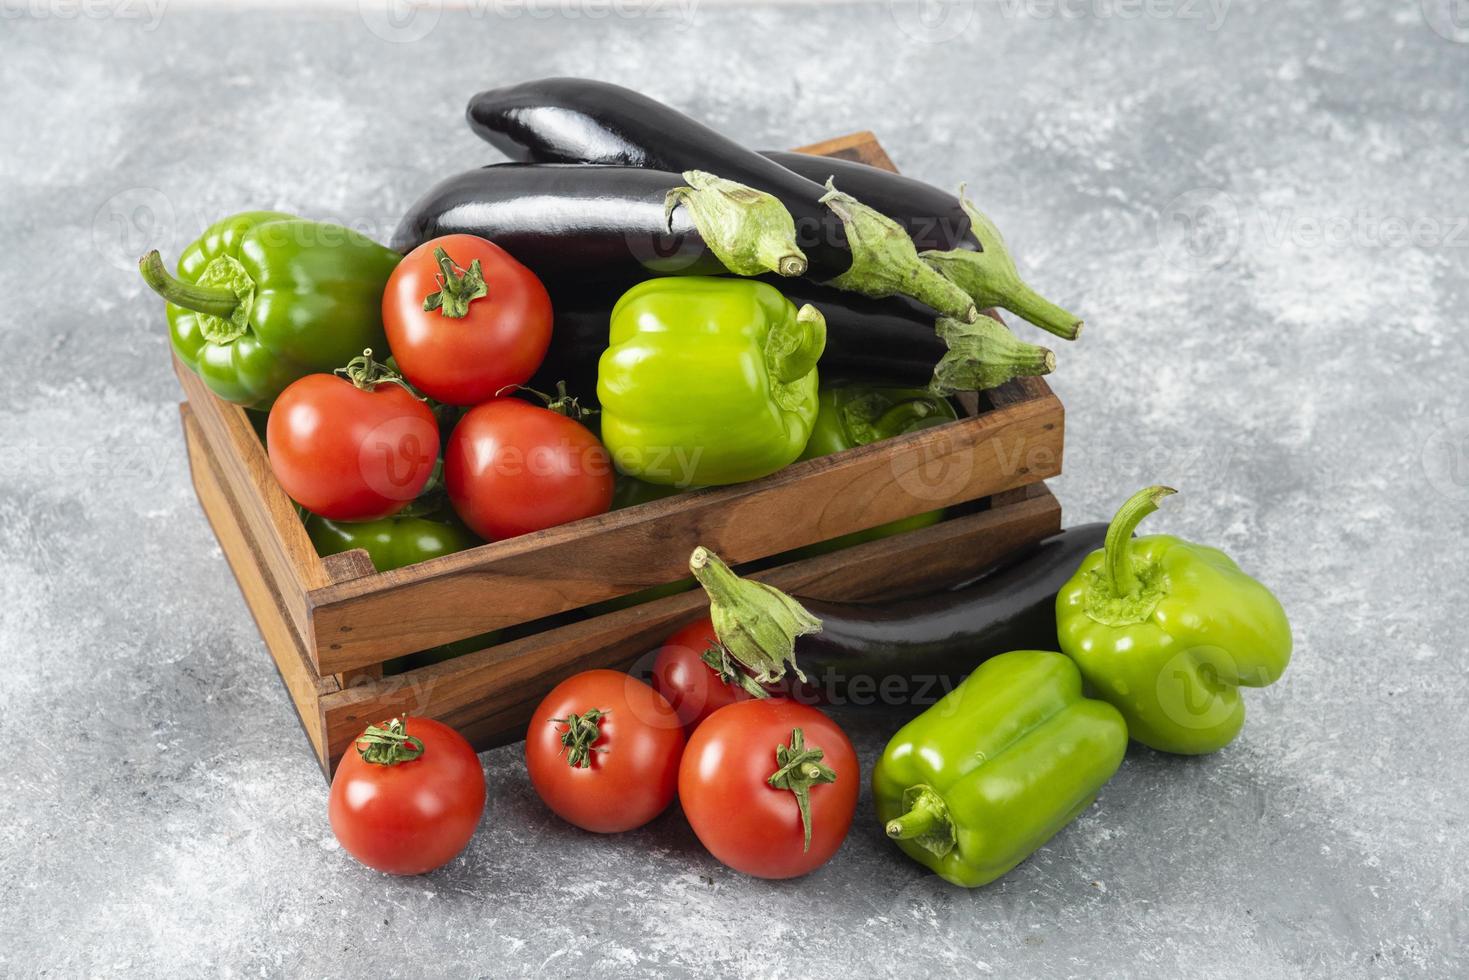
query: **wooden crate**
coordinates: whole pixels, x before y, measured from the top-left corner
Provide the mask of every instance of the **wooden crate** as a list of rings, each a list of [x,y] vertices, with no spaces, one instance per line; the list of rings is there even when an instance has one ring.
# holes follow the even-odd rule
[[[177,359],[174,366],[188,400],[181,410],[195,488],[323,766],[328,772],[364,725],[402,710],[445,720],[481,746],[519,737],[536,702],[558,681],[590,666],[626,666],[704,606],[697,590],[535,632],[446,662],[383,677],[382,662],[433,646],[538,621],[686,577],[689,551],[703,543],[736,566],[939,507],[968,504],[958,515],[925,529],[766,569],[758,577],[815,598],[848,599],[935,587],[1059,528],[1059,507],[1040,481],[1061,472],[1064,418],[1061,404],[1041,379],[1024,379],[967,401],[968,416],[953,423],[793,466],[748,484],[695,491],[379,574],[362,551],[318,558],[292,503],[273,478],[263,446],[244,411],[213,396]],[[892,167],[871,133],[858,133],[804,150]]]

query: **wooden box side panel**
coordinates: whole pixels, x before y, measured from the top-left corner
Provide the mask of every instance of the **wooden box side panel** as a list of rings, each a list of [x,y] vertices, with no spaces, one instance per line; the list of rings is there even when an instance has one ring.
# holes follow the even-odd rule
[[[1049,395],[1000,408],[984,415],[793,466],[764,479],[737,486],[698,491],[425,562],[417,566],[321,589],[310,596],[318,672],[330,674],[684,578],[688,555],[696,545],[708,546],[733,564],[747,562],[940,507],[951,506],[1033,483],[1059,472],[1063,441],[1059,400]]]
[[[180,405],[180,409],[192,479],[203,510],[212,527],[259,630],[273,658],[317,759],[325,766],[327,762],[322,698],[341,689],[330,679],[322,680],[304,656],[297,633],[291,626],[281,598],[260,563],[238,501],[232,495],[204,441],[203,434],[189,405]]]
[[[702,591],[696,590],[556,629],[392,677],[342,690],[323,700],[329,758],[336,759],[367,724],[403,711],[438,718],[464,731],[484,747],[503,735],[518,737],[539,699],[563,678],[593,667],[626,668],[651,650],[674,629],[707,607]],[[847,600],[902,593],[962,578],[1013,550],[1057,531],[1060,525],[1060,506],[1042,483],[1014,491],[1009,504],[928,527],[758,573],[753,577],[813,598]]]

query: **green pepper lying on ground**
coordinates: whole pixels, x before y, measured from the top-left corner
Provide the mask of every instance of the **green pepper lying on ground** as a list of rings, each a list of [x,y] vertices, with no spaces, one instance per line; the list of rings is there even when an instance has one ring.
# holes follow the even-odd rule
[[[213,224],[180,255],[177,278],[169,274],[155,250],[139,261],[144,281],[168,301],[167,314],[173,347],[181,360],[221,398],[250,407],[266,408],[286,386],[309,373],[334,371],[367,348],[386,350],[381,314],[383,288],[401,256],[347,228],[305,220],[285,213],[260,211],[236,214]]]
[[[1133,739],[1158,750],[1183,754],[1210,753],[1232,742],[1244,723],[1245,707],[1238,686],[1267,686],[1279,678],[1289,662],[1292,644],[1289,622],[1277,598],[1221,551],[1162,534],[1132,539],[1134,529],[1173,489],[1154,486],[1138,492],[1119,509],[1109,528],[1103,549],[1091,553],[1056,598],[1056,618],[1062,650],[1075,661],[1096,693],[1122,711]]]
[[[1078,816],[1121,765],[1128,735],[1121,715],[1107,703],[1082,697],[1082,679],[1074,663],[1056,652],[1018,651],[1003,654],[982,664],[955,689],[893,736],[873,771],[872,782],[877,816],[903,851],[953,884],[976,888],[1007,873]]]
[[[650,280],[633,287],[618,300],[610,317],[610,345],[599,361],[598,380],[602,438],[620,471],[651,483],[681,486],[725,485],[763,477],[794,461],[804,449],[817,414],[817,362],[825,346],[824,319],[812,305],[798,309],[769,284],[741,279],[679,277]]]

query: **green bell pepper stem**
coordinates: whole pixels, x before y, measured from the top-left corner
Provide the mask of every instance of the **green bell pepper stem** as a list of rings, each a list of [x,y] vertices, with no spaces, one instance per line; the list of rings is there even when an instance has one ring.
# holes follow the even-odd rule
[[[771,331],[766,351],[767,369],[781,382],[790,383],[800,380],[816,368],[826,344],[826,324],[824,316],[813,305],[807,304],[800,308],[792,325],[778,324]]]
[[[231,317],[241,302],[239,295],[229,287],[203,285],[181,281],[168,272],[157,250],[151,250],[139,260],[139,270],[146,284],[167,301],[175,306],[224,319]]]
[[[1077,340],[1084,325],[1081,319],[1043,297],[1022,280],[998,229],[989,218],[977,209],[965,194],[965,185],[961,184],[958,192],[961,205],[971,220],[971,232],[981,245],[981,251],[958,249],[947,251],[927,251],[921,254],[922,259],[967,293],[978,306],[985,308],[999,306],[1021,316],[1038,327],[1067,340]]]
[[[896,295],[907,296],[917,300],[946,316],[972,323],[979,315],[978,307],[959,285],[952,282],[920,257],[911,238],[895,221],[837,189],[830,177],[820,203],[826,204],[841,220],[846,232],[853,263],[848,270],[830,282],[831,286],[878,298]]]
[[[759,684],[770,684],[784,678],[787,663],[803,683],[807,678],[795,662],[794,645],[797,637],[821,631],[821,621],[790,596],[766,584],[740,578],[713,552],[701,546],[692,551],[689,567],[710,598],[710,614],[716,637],[733,658],[750,670]]]
[[[797,245],[794,219],[780,201],[772,195],[703,171],[691,170],[681,175],[688,185],[670,190],[665,198],[665,216],[671,229],[673,211],[680,205],[685,207],[705,244],[729,271],[739,276],[753,276],[769,271],[787,277],[804,275],[809,261]]]
[[[1135,596],[1142,587],[1133,563],[1132,542],[1134,531],[1143,519],[1157,510],[1160,502],[1177,491],[1166,486],[1156,485],[1139,490],[1118,509],[1110,524],[1104,542],[1105,559],[1104,567],[1114,595],[1120,597]]]
[[[894,840],[908,840],[936,858],[943,858],[953,850],[957,841],[957,830],[954,819],[941,795],[928,785],[920,784],[905,789],[901,802],[905,812],[888,820],[884,826],[885,835]]]

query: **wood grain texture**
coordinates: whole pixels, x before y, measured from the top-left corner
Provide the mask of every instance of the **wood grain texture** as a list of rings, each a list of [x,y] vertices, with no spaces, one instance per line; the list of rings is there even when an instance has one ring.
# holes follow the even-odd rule
[[[333,694],[323,700],[329,757],[336,758],[367,724],[403,711],[435,718],[482,736],[521,729],[541,697],[560,680],[591,667],[625,668],[651,651],[669,633],[708,607],[701,589],[572,624]],[[875,541],[754,574],[754,578],[814,599],[855,600],[878,594],[901,595],[965,577],[1008,552],[1055,532],[1060,526],[1060,507],[1044,485],[1031,485],[1014,503],[946,521],[920,530]]]
[[[268,573],[258,560],[260,554],[246,526],[239,501],[233,497],[188,403],[179,406],[193,483],[203,509],[297,711],[298,717],[320,763],[327,767],[322,700],[340,689],[334,680],[320,678],[306,658],[297,633],[289,623],[280,594],[272,587]]]
[[[203,448],[210,453],[222,480],[229,485],[240,510],[242,522],[259,560],[278,590],[290,623],[307,644],[311,635],[307,592],[329,585],[332,580],[310,540],[290,498],[282,490],[271,471],[266,451],[241,407],[220,400],[209,391],[200,378],[174,356],[173,366],[193,411],[193,419],[206,437]]]
[[[1051,477],[1058,472],[1063,438],[1059,400],[1049,396],[1019,402],[984,414],[827,457],[795,464],[759,481],[689,493],[317,590],[309,596],[317,668],[322,674],[352,669],[430,646],[526,622],[685,577],[688,553],[702,543],[734,563],[743,563],[941,507],[965,502]]]

